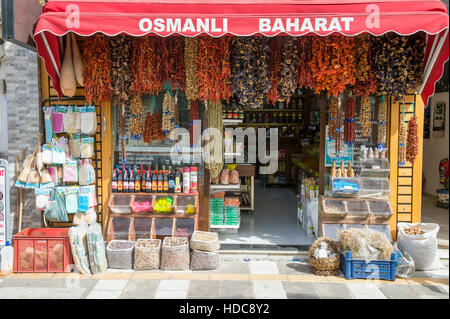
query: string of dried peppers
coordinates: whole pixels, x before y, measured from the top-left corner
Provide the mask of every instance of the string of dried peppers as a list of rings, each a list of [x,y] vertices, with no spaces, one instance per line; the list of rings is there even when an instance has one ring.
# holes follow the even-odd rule
[[[175,90],[177,88],[184,89],[185,83],[184,58],[184,40],[182,36],[170,36],[172,37],[161,38],[159,44],[160,44],[159,51],[162,58],[163,64],[161,65],[162,69],[162,78],[163,82],[169,82]]]
[[[337,139],[339,124],[338,126],[339,106],[339,98],[340,97],[334,96],[330,98],[329,105],[328,127],[328,134],[331,140],[335,140]]]
[[[102,101],[110,100],[112,92],[111,89],[111,80],[110,76],[111,70],[110,47],[109,38],[102,34],[94,34],[93,36],[89,37],[85,40],[82,54],[84,65],[83,74],[85,90],[85,95],[87,103],[94,103],[101,106]]]
[[[351,92],[347,98],[345,106],[345,113],[344,134],[344,142],[348,145],[350,146],[354,144],[355,140],[355,104],[354,99]]]
[[[339,35],[333,35],[325,37],[317,37],[312,42],[312,50],[314,53],[309,64],[313,73],[315,82],[315,91],[318,93],[323,90],[327,91],[328,95],[336,95],[343,92],[346,86],[355,84],[353,57],[354,57],[354,43],[353,38]]]
[[[185,47],[184,52],[185,81],[186,82],[185,93],[186,97],[188,101],[192,101],[197,99],[199,95],[199,92],[197,74],[198,42],[198,38],[192,38],[186,37],[184,40]]]
[[[149,111],[146,115],[144,128],[145,126],[143,137],[144,142],[148,144],[149,143],[155,141],[160,141],[164,140],[164,135],[162,131],[162,123],[161,114],[157,112],[151,114]]]
[[[298,72],[297,85],[301,88],[308,88],[312,89],[315,85],[313,73],[311,69],[310,62],[312,59],[313,52],[312,49],[312,45],[313,37],[306,36],[304,37],[299,37],[298,40],[299,69]]]
[[[199,99],[203,101],[209,101],[212,103],[217,103],[221,100],[228,100],[231,95],[230,70],[230,58],[231,48],[230,46],[231,38],[226,36],[218,38],[214,38],[207,36],[199,36],[199,55],[197,60],[198,68],[197,77],[198,75]]]
[[[232,93],[236,96],[241,106],[245,108],[258,108],[263,106],[265,94],[270,90],[270,82],[268,78],[269,48],[267,39],[263,37],[236,37],[232,39],[231,63]]]
[[[267,99],[268,103],[274,105],[278,102],[279,96],[279,78],[281,66],[281,51],[283,47],[283,41],[284,37],[274,37],[269,40],[270,53],[269,62],[269,78],[271,87],[267,95]]]
[[[131,70],[133,77],[131,88],[132,93],[140,97],[143,94],[153,95],[159,93],[162,89],[162,78],[160,71],[162,64],[162,57],[157,51],[160,40],[156,37],[137,37],[132,39]]]

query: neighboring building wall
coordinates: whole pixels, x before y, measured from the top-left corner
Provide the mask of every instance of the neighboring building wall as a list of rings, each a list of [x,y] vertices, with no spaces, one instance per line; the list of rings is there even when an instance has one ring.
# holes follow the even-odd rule
[[[441,188],[441,185],[439,181],[439,164],[441,160],[449,156],[449,96],[449,92],[444,92],[442,93],[435,93],[435,95],[431,97],[429,107],[431,107],[430,122],[430,130],[431,134],[429,139],[424,139],[423,174],[425,180],[423,192],[429,195],[434,195],[437,189]],[[434,106],[436,102],[446,102],[445,119],[445,137],[437,137],[433,136],[433,126]]]
[[[2,114],[2,116],[7,115],[8,154],[2,153],[1,156],[9,161],[10,195],[11,220],[14,225],[13,234],[15,234],[17,229],[17,218],[16,214],[17,206],[17,189],[13,185],[16,179],[15,172],[16,168],[15,161],[16,154],[21,155],[23,150],[27,150],[27,154],[31,154],[37,141],[37,137],[39,132],[40,115],[37,54],[32,51],[11,43],[7,42],[3,44],[3,58],[0,63],[0,81],[4,79],[6,83],[7,114]],[[35,201],[34,190],[24,190],[22,229],[29,227],[40,227],[41,223],[40,213],[34,209]]]

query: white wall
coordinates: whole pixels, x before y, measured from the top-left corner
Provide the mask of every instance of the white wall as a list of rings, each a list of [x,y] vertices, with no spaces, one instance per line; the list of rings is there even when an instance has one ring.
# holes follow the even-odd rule
[[[430,103],[431,111],[431,130],[430,139],[424,139],[423,156],[423,174],[426,180],[424,185],[423,192],[434,196],[436,189],[441,188],[441,184],[439,182],[439,162],[446,157],[449,157],[449,116],[450,118],[449,109],[449,92],[444,92],[442,93],[435,93],[435,95],[431,97]],[[446,102],[445,118],[445,137],[433,137],[433,121],[434,103],[444,101]]]

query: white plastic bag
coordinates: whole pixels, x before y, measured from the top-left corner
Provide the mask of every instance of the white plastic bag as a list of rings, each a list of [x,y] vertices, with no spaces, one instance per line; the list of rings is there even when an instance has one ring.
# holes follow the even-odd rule
[[[444,268],[439,258],[438,253],[437,239],[436,237],[439,230],[439,225],[432,223],[398,223],[398,246],[409,254],[413,258],[416,270],[434,270]],[[404,230],[418,225],[418,228],[424,232],[424,234],[418,235],[408,235]]]
[[[396,277],[401,278],[409,278],[411,274],[415,273],[415,268],[414,261],[412,258],[407,252],[402,249],[398,248],[398,244],[394,242],[395,251],[397,256],[396,261]]]

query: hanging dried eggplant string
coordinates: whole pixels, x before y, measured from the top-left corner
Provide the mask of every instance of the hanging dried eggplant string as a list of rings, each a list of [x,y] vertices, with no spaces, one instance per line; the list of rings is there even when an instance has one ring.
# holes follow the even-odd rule
[[[372,66],[373,62],[371,58],[370,41],[369,35],[364,34],[362,35],[356,36],[354,40],[355,44],[354,49],[355,55],[354,59],[355,79],[355,84],[353,88],[353,93],[357,96],[365,95],[367,96],[377,93],[378,85],[375,74],[373,73]]]
[[[162,78],[160,69],[162,65],[160,55],[157,49],[159,45],[160,39],[157,37],[144,36],[146,37],[138,37],[132,39],[131,68],[132,78],[131,92],[139,97],[143,94],[153,95],[159,93],[162,89]]]
[[[303,36],[298,38],[298,42],[299,68],[297,79],[297,83],[298,87],[303,88],[310,88],[310,89],[314,88],[315,84],[313,73],[311,69],[310,62],[312,59],[313,52],[312,49],[312,45],[313,37],[309,36]]]
[[[223,168],[223,146],[222,139],[215,141],[213,135],[210,135],[210,139],[209,143],[210,147],[208,160],[205,161],[205,168],[209,169],[210,175],[210,181],[214,180],[218,178],[220,173]],[[223,135],[222,106],[220,102],[218,103],[210,103],[206,102],[206,106],[205,111],[207,113],[206,117],[208,122],[208,128],[213,128],[217,129],[220,133],[220,137],[224,136]],[[220,145],[218,154],[215,153],[215,149],[212,145],[218,142]]]
[[[298,46],[296,40],[292,36],[287,36],[283,44],[281,63],[281,70],[279,84],[279,101],[282,102],[286,101],[289,105],[290,98],[294,93],[297,87],[298,57]]]
[[[408,124],[407,137],[406,156],[406,160],[412,164],[414,164],[416,157],[418,153],[418,131],[417,118],[415,114],[414,114]],[[413,102],[413,109],[415,108]]]
[[[406,150],[408,125],[405,121],[404,111],[405,112],[404,98],[403,97],[402,116],[399,128],[399,137],[398,164],[399,166],[403,166],[406,162]]]
[[[370,137],[372,133],[372,126],[371,122],[372,116],[370,100],[371,99],[367,96],[363,96],[361,97],[360,108],[360,113],[359,115],[360,119],[360,123],[361,133],[362,137]]]
[[[199,93],[197,74],[198,68],[197,69],[198,47],[198,39],[194,38],[186,37],[184,40],[185,47],[184,50],[184,56],[185,78],[186,85],[185,90],[185,94],[188,101],[193,101],[198,99]]]
[[[130,112],[131,116],[130,121],[130,137],[131,139],[140,140],[142,137],[143,132],[144,128],[144,110],[141,98],[137,97],[138,96],[134,96],[131,98],[130,107]]]
[[[111,54],[110,52],[112,68],[111,69],[111,79],[112,95],[111,99],[113,106],[119,108],[119,120],[121,123],[119,126],[119,136],[126,136],[127,121],[129,118],[129,111],[128,106],[130,102],[130,87],[132,82],[131,75],[130,59],[131,47],[131,37],[124,35],[120,35],[110,38]],[[123,130],[124,126],[126,130]]]
[[[337,95],[345,90],[346,86],[355,84],[353,56],[354,56],[354,45],[353,38],[339,35],[333,35],[324,37],[315,37],[312,43],[312,49],[313,55],[309,64],[313,73],[315,82],[315,91],[318,93],[323,90],[327,91],[328,95]]]
[[[387,127],[387,103],[385,97],[386,96],[381,96],[381,100],[379,105],[378,108],[378,117],[377,138],[377,145],[378,149],[382,149],[386,147]]]
[[[355,140],[355,104],[354,99],[352,95],[352,92],[350,92],[347,98],[345,106],[345,113],[344,134],[344,141],[347,145],[351,146],[354,144]]]
[[[231,61],[232,71],[231,75],[233,87],[232,92],[237,98],[241,106],[245,108],[258,108],[263,106],[265,94],[270,90],[270,83],[268,77],[269,48],[267,40],[263,37],[237,37],[232,40],[232,50]]]
[[[416,91],[421,84],[423,70],[422,70],[424,54],[425,40],[423,33],[419,33],[408,36],[401,36],[391,33],[377,37],[373,37],[372,52],[374,63],[373,68],[377,78],[379,95],[390,95],[394,97],[394,102],[401,98],[400,97]]]
[[[278,102],[279,96],[279,80],[281,65],[281,51],[283,47],[283,43],[284,37],[274,37],[269,40],[270,53],[269,62],[269,72],[270,72],[269,76],[271,87],[267,95],[267,102],[274,105]]]
[[[85,95],[87,103],[94,103],[97,105],[101,105],[102,101],[107,101],[111,99],[111,80],[110,76],[111,70],[110,47],[109,38],[102,34],[96,34],[85,39],[82,56],[84,64],[83,75],[85,90]]]
[[[189,102],[190,114],[189,130],[190,138],[190,145],[193,145],[194,140],[193,137],[193,128],[194,120],[198,120],[200,117],[199,115],[198,104],[197,100],[194,100]]]
[[[197,60],[198,70],[197,74],[198,78],[199,95],[199,99],[203,101],[208,101],[212,103],[217,103],[221,100],[228,101],[231,95],[230,69],[231,37],[226,36],[218,38],[213,38],[209,36],[200,36],[198,41],[199,51],[199,55]]]
[[[173,97],[169,91],[167,91],[164,96],[162,107],[163,108],[162,115],[162,129],[165,136],[167,137],[174,128],[175,120],[175,107],[176,109],[175,103],[176,105],[175,97]]]

